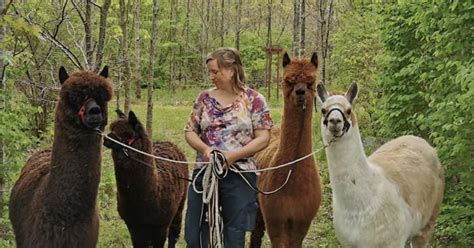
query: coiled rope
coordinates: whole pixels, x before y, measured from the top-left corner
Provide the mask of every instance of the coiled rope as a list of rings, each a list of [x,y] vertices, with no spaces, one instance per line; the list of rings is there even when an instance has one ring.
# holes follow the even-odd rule
[[[203,205],[207,205],[207,209],[208,209],[206,217],[209,228],[209,241],[210,247],[223,248],[223,234],[224,226],[223,219],[221,216],[222,209],[219,205],[219,181],[227,176],[228,171],[226,168],[228,163],[223,153],[217,150],[213,150],[210,154],[209,164],[202,168],[198,172],[192,182],[193,190],[200,195],[202,192],[202,197]],[[201,191],[197,189],[196,182],[202,172],[204,173],[202,183],[203,190]]]

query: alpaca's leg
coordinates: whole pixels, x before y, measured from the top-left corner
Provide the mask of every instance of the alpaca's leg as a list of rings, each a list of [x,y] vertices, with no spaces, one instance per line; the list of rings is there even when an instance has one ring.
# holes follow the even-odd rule
[[[182,216],[183,209],[185,204],[185,199],[183,198],[178,209],[169,229],[168,240],[168,248],[174,248],[179,238],[181,230]]]
[[[274,248],[286,248],[290,247],[290,243],[289,230],[287,223],[283,221],[279,221],[271,222],[269,221],[266,225],[268,234],[271,242],[271,247]]]
[[[153,248],[163,248],[166,240],[166,238],[168,235],[168,231],[167,227],[154,227],[151,235]]]
[[[302,243],[305,237],[310,226],[311,222],[307,222],[309,223],[295,223],[293,224],[291,229],[289,229],[289,242],[290,246],[289,247],[295,248],[299,248],[303,247]]]
[[[150,231],[146,229],[148,229],[148,228],[141,226],[137,226],[127,225],[128,228],[131,236],[133,248],[148,248],[148,247],[150,243],[149,236]]]
[[[264,235],[265,231],[265,225],[261,211],[260,209],[257,213],[255,229],[251,232],[250,244],[250,248],[259,248],[261,247],[262,239]]]

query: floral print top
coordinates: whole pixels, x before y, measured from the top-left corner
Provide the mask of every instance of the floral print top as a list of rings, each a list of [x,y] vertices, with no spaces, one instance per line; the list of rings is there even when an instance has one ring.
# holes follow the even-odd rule
[[[190,117],[185,126],[185,131],[194,131],[209,146],[216,149],[226,151],[240,148],[252,141],[254,137],[254,130],[259,129],[272,129],[273,123],[265,98],[258,92],[250,88],[246,88],[231,105],[223,107],[218,102],[210,93],[212,89],[205,90],[200,93],[195,102]],[[249,158],[238,160],[233,164],[238,166],[241,170],[256,169],[256,162],[254,156]],[[196,159],[199,163],[203,161],[203,154],[198,152]]]

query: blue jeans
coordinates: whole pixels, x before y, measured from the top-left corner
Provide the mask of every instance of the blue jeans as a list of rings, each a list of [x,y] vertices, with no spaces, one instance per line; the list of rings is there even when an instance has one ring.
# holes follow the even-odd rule
[[[222,216],[224,224],[224,248],[239,248],[244,247],[245,241],[245,232],[254,230],[258,205],[256,201],[256,194],[244,181],[237,173],[229,171],[226,177],[219,181],[219,204],[222,208]],[[209,227],[205,219],[207,208],[202,202],[202,194],[197,194],[190,185],[188,191],[187,209],[185,223],[185,238],[188,248],[207,248],[209,237]],[[256,185],[257,177],[255,173],[242,173],[252,185]],[[202,177],[204,173],[201,173],[197,179],[196,184],[198,190],[202,190]],[[198,170],[193,171],[193,180],[196,176]]]

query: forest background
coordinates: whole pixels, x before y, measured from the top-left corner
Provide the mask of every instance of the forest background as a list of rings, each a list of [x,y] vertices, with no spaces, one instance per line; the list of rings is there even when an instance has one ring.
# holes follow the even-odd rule
[[[281,123],[282,101],[277,85],[282,75],[278,52],[269,57],[270,51],[286,50],[292,57],[307,57],[317,50],[320,59],[319,81],[332,90],[345,90],[351,82],[357,82],[361,90],[356,108],[366,150],[368,154],[389,139],[406,134],[420,135],[437,148],[446,176],[446,190],[441,213],[436,226],[433,241],[434,247],[474,247],[474,196],[473,192],[474,144],[474,70],[473,65],[474,5],[472,0],[425,0],[421,1],[357,0],[137,0],[50,0],[0,0],[0,173],[0,247],[14,247],[14,238],[8,216],[9,192],[31,152],[52,144],[53,113],[59,90],[58,69],[62,64],[72,72],[81,69],[99,71],[105,64],[110,67],[110,78],[114,84],[115,96],[109,111],[120,108],[126,111],[133,109],[152,132],[154,139],[174,141],[185,152],[189,160],[194,160],[194,152],[184,143],[182,130],[198,91],[210,86],[204,64],[205,55],[216,48],[226,46],[237,47],[241,52],[249,85],[265,94],[276,122]],[[110,152],[104,149],[99,201],[101,221],[99,247],[130,247],[129,235],[116,210],[115,181]],[[324,185],[324,199],[322,208],[315,220],[304,243],[305,247],[338,247],[331,221],[331,192],[324,154],[316,154]],[[321,146],[318,112],[314,119],[313,149]],[[179,247],[185,247],[182,238]],[[110,122],[116,115],[110,114]]]

